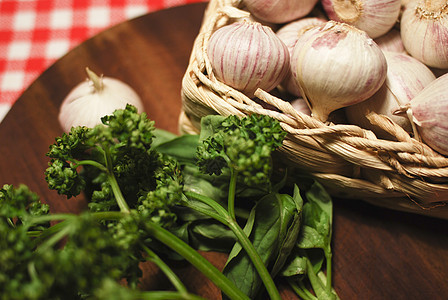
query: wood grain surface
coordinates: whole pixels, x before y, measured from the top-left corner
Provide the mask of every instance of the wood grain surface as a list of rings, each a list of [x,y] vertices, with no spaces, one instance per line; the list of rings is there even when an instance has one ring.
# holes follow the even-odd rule
[[[118,25],[96,36],[74,49],[42,74],[23,94],[0,125],[0,184],[14,184],[25,183],[57,212],[77,212],[85,208],[85,200],[81,197],[68,200],[48,189],[43,175],[49,159],[45,156],[49,146],[62,132],[57,120],[58,109],[63,99],[74,86],[85,79],[85,66],[96,72],[120,79],[129,84],[142,96],[148,116],[155,121],[158,127],[176,132],[181,103],[180,94],[182,77],[185,71],[194,39],[198,33],[206,3],[200,3],[159,11]],[[335,199],[333,245],[334,285],[341,299],[448,299],[448,221],[393,211],[373,206],[360,201]],[[219,291],[198,272],[186,263],[175,266],[181,277],[191,290],[209,299],[220,299]],[[147,265],[143,284],[150,289],[168,286],[167,280],[152,265]],[[201,253],[218,267],[222,267],[227,255],[218,253]],[[283,299],[296,299],[292,292],[280,283]]]

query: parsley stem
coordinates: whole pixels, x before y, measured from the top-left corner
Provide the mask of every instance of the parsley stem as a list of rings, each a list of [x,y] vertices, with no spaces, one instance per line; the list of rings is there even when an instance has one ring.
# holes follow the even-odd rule
[[[185,201],[185,205],[197,211],[209,216],[222,223],[228,226],[227,220],[228,212],[218,203],[212,199],[208,197],[194,192],[187,191],[184,192],[185,196],[190,197],[199,201],[207,205],[213,209],[216,213],[192,203],[187,200]]]
[[[288,279],[288,281],[289,285],[300,298],[304,300],[317,300],[318,298],[313,295],[304,284],[302,280],[300,280],[297,282],[293,281],[293,279]]]
[[[219,214],[219,218],[214,218],[218,221],[229,227],[235,235],[239,242],[250,258],[266,288],[267,291],[271,299],[281,299],[280,295],[271,276],[258,253],[243,230],[232,216],[218,203],[212,199],[202,195],[191,192],[186,192],[185,194],[207,204]],[[207,210],[199,210],[211,217],[214,217],[214,214],[210,214]],[[193,205],[189,207],[196,209]]]
[[[331,293],[332,289],[332,255],[331,251],[325,251],[326,263],[326,287],[327,293]]]
[[[154,252],[145,245],[142,243],[140,243],[143,249],[147,255],[148,255],[147,260],[152,262],[156,264],[169,280],[177,290],[180,294],[185,296],[189,294],[186,288],[182,282],[179,278],[165,262]]]
[[[108,180],[110,184],[117,203],[121,211],[125,213],[130,213],[130,209],[122,193],[117,181],[113,172],[113,166],[111,157],[110,152],[107,147],[104,150],[105,162],[106,160],[107,174]]]
[[[132,298],[132,297],[129,299],[142,300],[204,300],[204,298],[195,295],[189,294],[184,294],[174,291],[145,291],[143,292],[139,292],[136,296]]]
[[[121,211],[125,213],[130,213],[130,209],[126,201],[125,200],[120,188],[113,173],[109,172],[108,173],[108,180],[110,184],[115,197],[117,203]]]
[[[71,218],[75,216],[74,214],[64,213],[53,213],[55,214],[51,214],[36,216],[31,217],[33,218],[27,219],[27,223],[28,225],[32,225],[36,224],[43,223],[51,221],[58,221],[65,220]]]
[[[44,252],[55,245],[70,233],[73,229],[73,228],[69,222],[69,220],[66,220],[53,226],[49,228],[45,235],[46,237],[48,233],[52,233],[55,232],[55,233],[41,244],[38,247],[36,251]],[[39,237],[41,238],[44,236],[42,235]]]
[[[81,161],[75,161],[76,165],[76,167],[83,165],[90,165],[95,167],[103,171],[107,172],[107,168],[105,166],[98,162],[93,160],[83,160]]]
[[[228,197],[228,211],[232,219],[236,220],[235,213],[235,196],[237,179],[238,175],[238,171],[232,168],[230,168],[231,175],[230,179]]]
[[[181,255],[208,278],[228,296],[232,299],[250,299],[243,293],[226,277],[213,265],[193,248],[170,232],[156,224],[152,222],[147,222],[145,225],[147,230],[151,233],[152,236]]]

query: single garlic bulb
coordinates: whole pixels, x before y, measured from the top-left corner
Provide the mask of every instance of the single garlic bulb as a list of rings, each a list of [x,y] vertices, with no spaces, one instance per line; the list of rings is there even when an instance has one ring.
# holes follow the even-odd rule
[[[418,1],[416,5],[412,2],[414,5],[409,4],[402,14],[400,25],[401,35],[404,46],[409,54],[431,67],[443,69],[448,68],[448,2],[445,0],[433,0],[429,1]]]
[[[58,119],[61,126],[64,131],[69,132],[73,126],[82,126],[93,127],[98,124],[101,124],[101,118],[106,115],[112,114],[117,109],[124,109],[128,103],[134,106],[141,112],[144,108],[141,99],[131,87],[122,81],[108,77],[99,77],[93,72],[90,69],[86,68],[88,79],[75,87],[64,99],[60,108]]]
[[[412,120],[417,127],[421,138],[426,144],[436,151],[444,155],[448,155],[448,74],[445,74],[432,82],[428,85],[404,107],[412,117]]]
[[[375,93],[381,86],[386,78],[387,66],[385,58],[381,50],[366,33],[350,25],[333,21],[329,21],[323,25],[316,27],[305,32],[298,40],[292,54],[291,65],[292,72],[299,85],[303,97],[310,105],[312,112],[312,116],[323,122],[327,120],[330,113],[340,108],[355,104],[367,99]]]
[[[403,43],[401,39],[401,34],[399,30],[394,28],[393,27],[390,31],[383,35],[375,39],[374,40],[381,49],[381,50],[386,51],[397,52],[402,53],[406,53]]]
[[[310,29],[315,26],[325,24],[326,20],[320,18],[312,17],[307,17],[286,24],[282,27],[276,32],[277,36],[284,42],[288,49],[291,57],[292,55],[292,51],[297,42],[298,38],[306,31]],[[296,81],[292,75],[290,71],[285,79],[281,84],[287,92],[295,96],[300,96],[300,90]]]
[[[331,20],[348,23],[364,31],[372,38],[376,38],[387,33],[395,24],[398,20],[401,9],[401,0],[328,0],[322,0],[322,5]]]
[[[316,4],[317,4],[318,0],[242,0],[242,4],[246,7],[247,10],[257,18],[261,20],[273,23],[286,23],[305,16],[312,11]]]
[[[389,138],[388,134],[370,123],[366,116],[369,112],[373,112],[387,116],[409,133],[412,133],[412,127],[409,119],[406,115],[400,114],[398,115],[394,113],[402,106],[409,102],[422,90],[436,78],[428,67],[416,59],[404,53],[390,52],[385,51],[384,53],[388,67],[386,80],[380,90],[367,100],[345,108],[347,120],[351,123],[373,131],[379,138]]]
[[[254,92],[258,88],[266,91],[270,91],[277,86],[285,77],[289,71],[290,63],[289,53],[286,46],[275,34],[270,27],[264,26],[257,22],[242,21],[230,24],[222,27],[213,33],[209,41],[207,51],[213,71],[217,79],[226,84],[244,93],[249,97],[253,97]]]

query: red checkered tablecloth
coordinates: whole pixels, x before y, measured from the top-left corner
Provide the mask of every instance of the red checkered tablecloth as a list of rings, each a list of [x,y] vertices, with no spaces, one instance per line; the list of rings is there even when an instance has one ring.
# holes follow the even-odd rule
[[[116,24],[153,11],[208,0],[0,0],[0,121],[1,121],[22,92],[50,65],[77,45],[101,31]]]

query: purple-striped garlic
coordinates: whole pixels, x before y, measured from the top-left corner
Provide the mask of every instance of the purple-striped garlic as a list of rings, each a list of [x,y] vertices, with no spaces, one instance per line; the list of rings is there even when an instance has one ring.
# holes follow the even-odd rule
[[[286,24],[282,27],[276,32],[277,36],[284,42],[288,49],[291,57],[292,55],[292,51],[299,37],[306,31],[310,29],[315,26],[325,24],[326,20],[320,18],[312,17],[307,17]],[[296,81],[292,75],[289,71],[285,79],[281,84],[282,87],[291,94],[295,96],[300,96],[300,90]]]
[[[257,22],[243,21],[221,27],[213,33],[208,43],[207,52],[214,74],[218,80],[240,91],[249,97],[253,97],[255,91],[259,88],[266,91],[270,91],[279,85],[288,73],[290,65],[290,59],[288,50],[286,46],[276,35],[270,27],[264,26]]]
[[[264,21],[274,23],[287,23],[305,16],[310,13],[317,4],[318,0],[241,0],[244,7],[252,14],[257,18]]]
[[[412,121],[416,126],[418,134],[426,144],[436,151],[444,155],[448,156],[448,74],[445,74],[435,80],[428,85],[419,93],[406,105],[402,107],[402,111],[407,111],[410,116],[411,114]]]
[[[407,6],[402,15],[400,25],[400,30],[403,43],[407,52],[427,65],[433,67],[443,69],[448,68],[448,1],[444,0],[421,0],[416,2],[412,2]]]
[[[322,0],[322,6],[331,20],[347,23],[365,31],[373,39],[385,34],[393,27],[398,20],[401,9],[401,0]]]
[[[348,121],[363,128],[371,130],[380,138],[387,138],[391,137],[379,128],[371,124],[366,116],[369,112],[373,112],[387,116],[409,133],[412,133],[412,126],[408,117],[404,114],[394,114],[400,107],[408,103],[422,90],[436,78],[430,69],[425,65],[416,59],[404,53],[390,52],[384,51],[388,68],[386,80],[381,88],[371,97],[365,101],[359,103],[345,108],[346,116]]]
[[[291,70],[300,88],[302,97],[310,104],[312,116],[323,122],[327,121],[329,114],[338,109],[364,101],[374,94],[381,86],[386,78],[387,66],[384,54],[372,39],[368,37],[366,33],[348,24],[334,21],[329,21],[323,25],[315,27],[305,32],[298,40],[294,48],[291,60]]]

